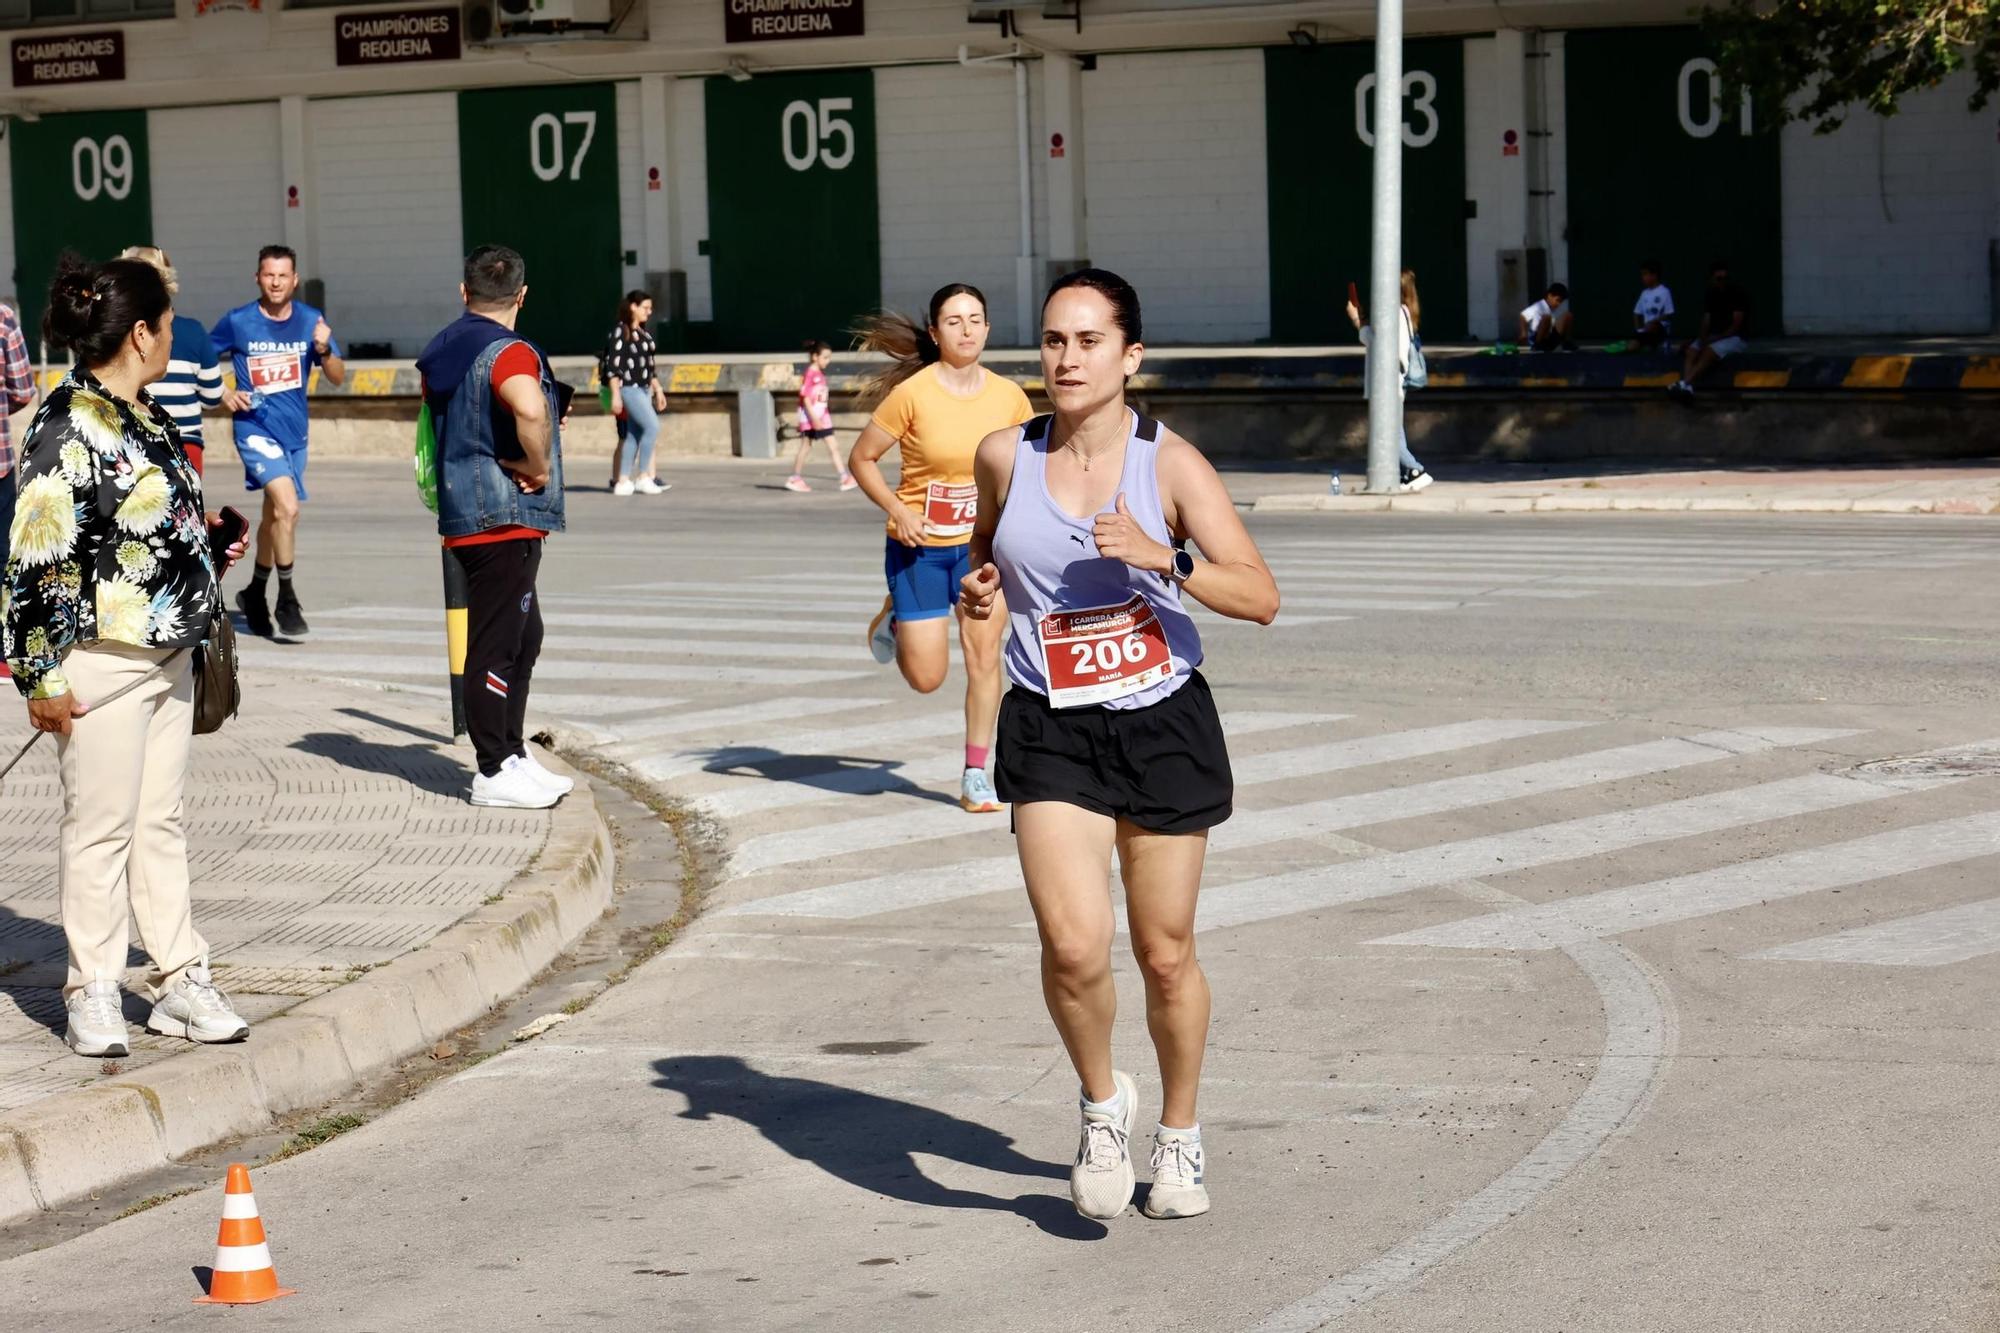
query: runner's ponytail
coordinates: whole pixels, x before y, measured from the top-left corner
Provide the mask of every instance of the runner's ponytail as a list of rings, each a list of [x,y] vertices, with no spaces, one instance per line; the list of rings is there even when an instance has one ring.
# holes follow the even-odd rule
[[[862,381],[861,397],[866,403],[878,400],[914,374],[942,359],[941,348],[928,330],[935,325],[946,303],[958,295],[972,295],[984,309],[986,300],[981,290],[968,284],[954,283],[941,288],[930,298],[928,323],[920,324],[914,317],[886,310],[865,318],[853,330],[856,350],[882,352],[891,358],[889,366]]]

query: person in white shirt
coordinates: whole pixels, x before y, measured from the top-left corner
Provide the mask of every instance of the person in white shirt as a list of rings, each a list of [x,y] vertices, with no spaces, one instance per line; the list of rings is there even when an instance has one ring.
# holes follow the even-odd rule
[[[1398,382],[1399,398],[1406,400],[1412,363],[1421,352],[1421,305],[1414,269],[1404,268],[1400,276],[1401,335],[1398,345],[1398,360],[1401,377]],[[1410,450],[1406,429],[1399,419],[1399,469],[1401,489],[1408,492],[1420,491],[1432,484],[1433,478]],[[1363,321],[1358,303],[1350,298],[1345,308],[1347,316],[1358,332],[1370,361],[1376,352],[1371,326]],[[1365,401],[1371,392],[1372,374],[1364,361],[1363,394]],[[1333,493],[1338,493],[1338,472],[1329,483]]]
[[[1575,350],[1571,335],[1573,312],[1569,305],[1570,291],[1563,283],[1552,283],[1543,297],[1519,313],[1518,342],[1533,351]]]
[[[1657,259],[1649,259],[1641,263],[1640,272],[1642,288],[1634,308],[1634,344],[1646,348],[1664,347],[1671,339],[1671,322],[1675,307],[1670,289],[1664,284],[1662,266]]]

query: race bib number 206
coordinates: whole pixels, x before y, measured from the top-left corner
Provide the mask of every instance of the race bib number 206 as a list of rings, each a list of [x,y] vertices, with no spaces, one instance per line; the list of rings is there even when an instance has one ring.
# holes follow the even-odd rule
[[[1038,624],[1049,703],[1056,708],[1099,704],[1135,694],[1168,679],[1173,674],[1172,656],[1160,621],[1142,596],[1135,594],[1124,604],[1043,615]]]

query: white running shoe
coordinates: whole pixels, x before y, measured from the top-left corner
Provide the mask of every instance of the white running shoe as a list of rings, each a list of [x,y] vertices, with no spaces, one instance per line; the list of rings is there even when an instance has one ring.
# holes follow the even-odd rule
[[[617,496],[632,496],[635,492],[635,484],[628,479],[620,478],[612,488],[612,493]]]
[[[886,666],[896,660],[896,639],[894,631],[893,605],[891,598],[885,597],[882,608],[871,621],[868,630],[868,647],[875,661]]]
[[[1161,1128],[1156,1132],[1151,1160],[1153,1182],[1142,1210],[1147,1217],[1164,1220],[1197,1216],[1209,1210],[1210,1204],[1203,1180],[1203,1148],[1199,1133]]]
[[[967,768],[963,772],[960,803],[964,810],[974,813],[997,813],[1003,808],[989,776],[983,768]]]
[[[664,493],[672,488],[670,484],[660,482],[657,478],[649,477],[638,480],[636,484],[637,493],[648,495],[656,495]]]
[[[1128,1144],[1137,1121],[1137,1086],[1130,1075],[1114,1070],[1114,1084],[1124,1099],[1124,1114],[1116,1120],[1085,1110],[1082,1114],[1081,1139],[1070,1179],[1071,1195],[1078,1213],[1100,1221],[1118,1217],[1131,1201],[1136,1184]]]
[[[528,769],[517,763],[503,765],[501,771],[491,777],[475,773],[469,795],[469,802],[476,806],[528,809],[543,809],[554,805],[562,795],[539,782]]]
[[[858,481],[849,473],[843,473],[839,482],[839,489],[843,492],[852,491],[858,487]]]
[[[523,754],[509,757],[502,768],[518,768],[527,772],[538,784],[560,796],[569,794],[574,788],[574,780],[557,774],[540,764],[531,750]]]
[[[189,967],[155,1004],[146,1023],[147,1030],[160,1035],[177,1036],[201,1043],[238,1042],[248,1036],[249,1025],[233,1008],[228,998],[214,983],[206,962]]]
[[[123,1057],[129,1055],[128,1031],[122,1015],[119,986],[116,980],[101,978],[90,981],[66,1000],[67,1022],[65,1041],[77,1054],[89,1057]]]
[[[789,476],[783,485],[786,490],[797,493],[809,493],[812,489],[810,485],[801,475],[794,473]]]

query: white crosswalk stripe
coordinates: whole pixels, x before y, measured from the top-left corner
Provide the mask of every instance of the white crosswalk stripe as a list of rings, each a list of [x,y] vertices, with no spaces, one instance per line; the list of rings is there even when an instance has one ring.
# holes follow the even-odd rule
[[[437,655],[395,655],[360,652],[352,655],[324,653],[246,643],[241,647],[244,661],[268,670],[298,670],[347,677],[408,678],[433,683],[446,673],[441,641]],[[712,665],[679,665],[599,659],[583,659],[550,653],[535,666],[535,681],[613,680],[636,682],[716,683],[718,668]],[[829,670],[734,666],[727,669],[730,681],[737,684],[770,685],[799,685],[834,682],[870,673],[865,670]]]
[[[1746,956],[1760,960],[1933,967],[1967,961],[2000,952],[2000,897],[1983,900],[1754,952]],[[2000,855],[2000,832],[1988,833],[1986,850],[1973,855]]]
[[[1707,733],[1697,737],[1648,743],[1539,763],[1240,814],[1211,832],[1211,856],[1356,827],[1589,786],[1719,761],[1759,750],[1816,743],[1846,733],[1801,729],[1768,731],[1758,736],[1745,732]],[[821,916],[852,919],[968,897],[1018,885],[1020,872],[1014,856],[997,856],[838,883],[740,903],[725,909],[730,914]],[[1204,906],[1221,888],[1204,888]]]
[[[1235,764],[1235,777],[1240,786],[1326,773],[1576,728],[1586,723],[1504,720],[1460,723],[1301,747],[1254,756]],[[736,853],[731,864],[738,874],[746,875],[786,864],[959,834],[966,828],[962,813],[948,809],[894,814],[766,836],[748,841]]]
[[[1666,923],[1677,922],[2000,853],[2000,811],[1925,824],[1656,881],[1498,913],[1472,920],[1386,937],[1373,943],[1445,947],[1544,950]],[[1786,956],[1779,949],[1760,956]]]

